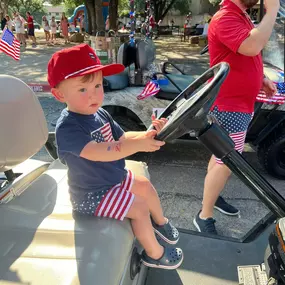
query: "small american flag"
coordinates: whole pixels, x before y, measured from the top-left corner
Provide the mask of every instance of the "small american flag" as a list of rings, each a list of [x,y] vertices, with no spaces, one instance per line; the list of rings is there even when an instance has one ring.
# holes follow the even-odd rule
[[[0,51],[1,51],[12,57],[13,59],[18,60],[20,59],[20,42],[15,38],[13,34],[9,29],[5,28],[3,31],[2,37],[0,40]]]
[[[138,101],[139,100],[142,100],[148,97],[156,95],[160,90],[160,88],[157,81],[155,80],[150,80],[146,85],[144,89],[141,94],[137,96]]]
[[[269,98],[267,98],[265,92],[262,90],[261,90],[256,99],[259,102],[261,102],[269,104],[276,104],[281,105],[285,103],[285,83],[283,82],[279,83],[275,83],[277,88],[277,93],[273,96]]]
[[[110,123],[108,123],[106,124],[100,128],[92,132],[91,135],[95,142],[96,141],[97,143],[106,142],[110,142],[114,141],[111,128]]]

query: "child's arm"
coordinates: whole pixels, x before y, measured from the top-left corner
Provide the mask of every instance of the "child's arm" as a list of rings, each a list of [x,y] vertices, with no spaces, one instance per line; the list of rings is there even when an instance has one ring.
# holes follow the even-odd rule
[[[119,141],[121,141],[127,139],[131,139],[135,138],[143,133],[147,133],[144,131],[139,131],[137,132],[131,131],[127,132],[126,132],[120,137]]]
[[[111,142],[97,143],[93,141],[89,142],[83,149],[80,154],[80,156],[88,160],[106,162],[115,161],[126,157],[140,151],[145,152],[151,152],[159,150],[165,143],[160,141],[155,140],[154,138],[158,131],[153,130],[146,132],[140,132],[139,135],[134,138],[127,138],[121,141]]]

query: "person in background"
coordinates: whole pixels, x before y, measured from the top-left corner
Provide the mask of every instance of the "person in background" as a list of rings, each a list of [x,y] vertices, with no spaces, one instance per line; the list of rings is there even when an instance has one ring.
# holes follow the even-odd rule
[[[53,15],[50,22],[51,32],[51,41],[52,43],[56,43],[56,38],[57,28],[57,24],[55,20],[55,18]]]
[[[14,12],[13,14],[14,18],[15,28],[16,33],[16,37],[20,42],[22,45],[26,46],[25,29],[24,27],[25,21],[19,14],[18,12]]]
[[[6,15],[5,19],[6,17],[6,26],[12,33],[13,29],[14,22],[11,20],[9,15]]]
[[[1,23],[1,30],[5,30],[4,29],[6,25],[6,21],[7,23],[6,16],[5,18],[3,12],[0,13]]]
[[[173,29],[175,23],[173,18],[170,22],[170,24],[173,31]]]
[[[146,35],[147,29],[147,23],[145,22],[143,22],[141,26],[141,33],[142,35]]]
[[[139,29],[140,29],[142,24],[141,17],[142,16],[138,16],[138,18],[136,22],[136,28]]]
[[[51,36],[50,33],[50,27],[47,19],[46,16],[43,16],[42,19],[42,24],[45,34],[46,39],[46,43],[49,44]]]
[[[190,14],[188,14],[185,21],[184,26],[184,28],[190,28],[192,23],[192,18]]]
[[[204,25],[202,36],[206,38],[208,36],[208,32],[209,24],[211,20],[210,18]]]
[[[267,43],[271,35],[272,31],[280,5],[279,0],[269,0],[265,1],[265,6],[267,11],[259,25],[255,28],[246,10],[257,4],[258,0],[223,0],[220,10],[212,17],[208,32],[208,38],[210,61],[211,67],[222,62],[227,62],[230,67],[229,73],[222,85],[210,112],[229,135],[235,144],[235,149],[240,153],[243,151],[247,130],[253,116],[256,98],[261,88],[268,97],[273,96],[276,92],[276,87],[274,83],[264,77],[263,72],[263,66],[261,52]],[[222,160],[212,156],[209,162],[204,185],[204,192],[201,212],[200,210],[194,219],[194,224],[199,231],[204,233],[217,234],[213,217],[214,207],[221,212],[230,216],[235,216],[239,214],[239,210],[225,201],[220,195],[231,173],[230,169],[224,164]]]
[[[34,31],[34,22],[33,17],[30,12],[26,12],[27,21],[28,31],[28,35],[29,37],[32,41],[32,47],[36,47],[36,39]]]
[[[68,21],[67,17],[66,17],[64,12],[63,11],[61,20],[60,22],[61,30],[65,40],[65,44],[69,43],[70,42],[69,38],[68,27]]]

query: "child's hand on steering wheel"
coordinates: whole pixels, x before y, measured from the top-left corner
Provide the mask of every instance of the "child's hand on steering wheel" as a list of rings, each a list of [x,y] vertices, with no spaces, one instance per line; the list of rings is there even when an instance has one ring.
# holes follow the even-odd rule
[[[156,117],[153,113],[151,117],[152,119],[152,124],[154,127],[156,131],[157,129],[158,134],[161,131],[167,122],[168,120],[166,118],[156,119]]]

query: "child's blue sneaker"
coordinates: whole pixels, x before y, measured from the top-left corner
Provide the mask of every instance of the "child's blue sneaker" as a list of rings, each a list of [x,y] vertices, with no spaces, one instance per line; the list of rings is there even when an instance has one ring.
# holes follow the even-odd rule
[[[169,244],[173,245],[178,243],[179,238],[179,233],[177,229],[167,220],[167,221],[164,225],[160,226],[155,223],[152,218],[152,223],[155,233],[162,239]]]
[[[164,253],[160,259],[153,259],[147,255],[145,251],[143,251],[142,256],[142,263],[146,266],[156,268],[166,269],[171,270],[175,269],[179,267],[183,261],[183,253],[181,249],[179,248],[171,248],[165,247],[164,249]]]

